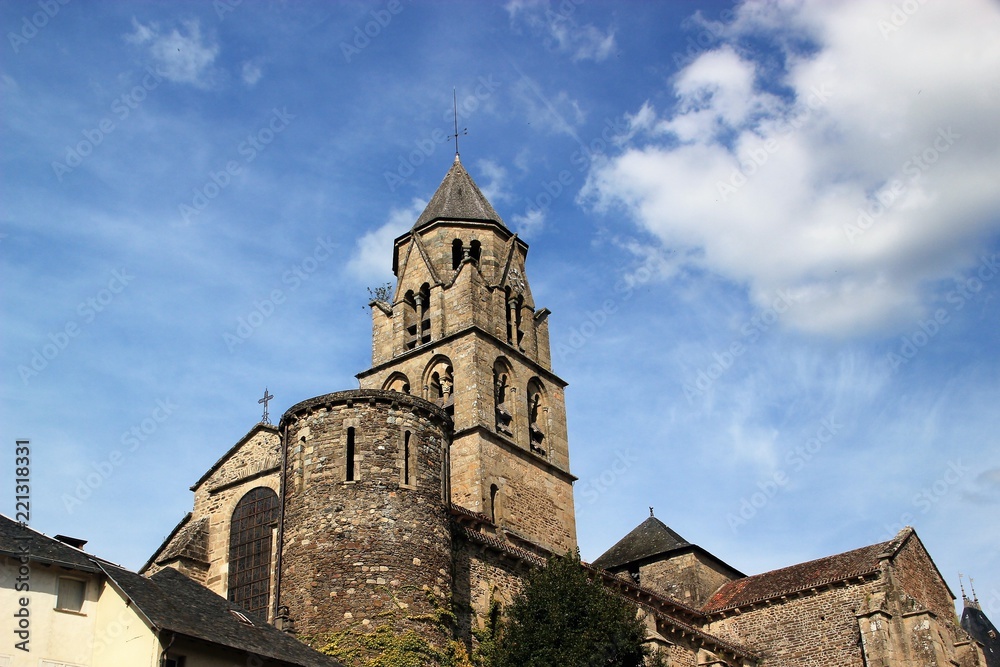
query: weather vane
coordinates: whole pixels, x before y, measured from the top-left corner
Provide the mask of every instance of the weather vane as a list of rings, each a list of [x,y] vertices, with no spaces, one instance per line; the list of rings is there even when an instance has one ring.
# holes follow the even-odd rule
[[[454,137],[456,150],[455,153],[457,159],[459,155],[459,136],[468,134],[467,128],[464,128],[459,134],[458,125],[457,102],[457,93],[455,88],[453,88],[454,119],[454,127],[455,131],[454,134],[449,136],[449,139]]]
[[[258,400],[258,404],[263,404],[263,413],[261,423],[270,425],[271,423],[269,419],[268,406],[268,402],[275,397],[269,394],[267,388],[265,388],[264,397]]]

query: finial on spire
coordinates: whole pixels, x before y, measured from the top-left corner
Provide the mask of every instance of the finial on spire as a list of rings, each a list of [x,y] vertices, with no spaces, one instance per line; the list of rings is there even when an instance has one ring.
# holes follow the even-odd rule
[[[653,509],[654,510],[653,506],[650,506],[649,509],[651,518],[655,516],[654,515]]]
[[[261,423],[270,425],[271,423],[269,419],[268,406],[268,402],[275,397],[269,394],[267,388],[265,388],[264,397],[258,400],[258,404],[263,404],[263,413]]]
[[[969,600],[964,588],[963,574],[960,571],[958,574],[960,582],[960,588],[963,600],[966,604]]]
[[[457,91],[453,86],[454,123],[454,127],[455,131],[453,135],[449,136],[449,138],[454,138],[455,142],[455,161],[456,163],[460,162],[459,153],[459,138],[460,134],[458,128],[457,101]],[[467,128],[463,128],[461,135],[467,135]]]
[[[974,587],[974,580],[971,576],[969,577],[970,583],[970,588],[972,592],[973,598],[972,605],[977,609],[981,609],[979,601],[976,593]]]

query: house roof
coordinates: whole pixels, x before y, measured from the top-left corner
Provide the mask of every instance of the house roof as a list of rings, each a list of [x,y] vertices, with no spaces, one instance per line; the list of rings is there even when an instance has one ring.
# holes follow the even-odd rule
[[[0,553],[17,558],[27,553],[34,562],[56,565],[88,572],[100,572],[90,555],[78,548],[69,545],[39,532],[0,513]]]
[[[171,568],[163,569],[149,578],[109,564],[102,564],[101,568],[119,591],[156,630],[171,632],[300,667],[342,667],[341,663],[312,649],[298,640],[263,621],[246,616],[242,609]],[[241,620],[234,611],[250,619],[251,625]]]
[[[708,601],[702,609],[707,613],[740,607],[793,593],[879,572],[881,560],[893,557],[913,533],[913,528],[906,528],[891,540],[871,545],[850,551],[735,580],[723,585]]]
[[[441,184],[411,230],[417,230],[439,219],[481,221],[492,221],[507,229],[501,218],[464,168],[456,154],[454,163],[445,176]]]

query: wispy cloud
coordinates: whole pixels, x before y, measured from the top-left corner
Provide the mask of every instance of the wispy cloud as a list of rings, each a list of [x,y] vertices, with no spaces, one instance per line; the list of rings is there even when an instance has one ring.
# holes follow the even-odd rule
[[[545,40],[546,45],[557,52],[569,55],[574,62],[589,60],[600,62],[608,58],[617,48],[614,28],[602,30],[591,24],[579,24],[574,15],[580,9],[575,2],[565,2],[555,6],[548,0],[511,0],[505,6],[513,25],[525,25],[536,35]]]
[[[199,20],[183,21],[182,31],[175,28],[166,33],[161,32],[160,26],[154,22],[145,26],[133,17],[133,32],[125,36],[126,42],[147,48],[159,73],[170,81],[190,84],[199,88],[210,88],[215,82],[213,64],[220,50],[218,45],[202,36]]]

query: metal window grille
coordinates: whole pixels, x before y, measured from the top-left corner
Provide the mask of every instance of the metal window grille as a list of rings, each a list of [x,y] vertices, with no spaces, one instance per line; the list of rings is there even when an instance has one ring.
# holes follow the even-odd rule
[[[231,519],[229,562],[229,583],[228,590],[229,600],[266,621],[269,598],[271,571],[272,529],[278,518],[278,497],[272,489],[262,487],[249,491],[237,504]]]

